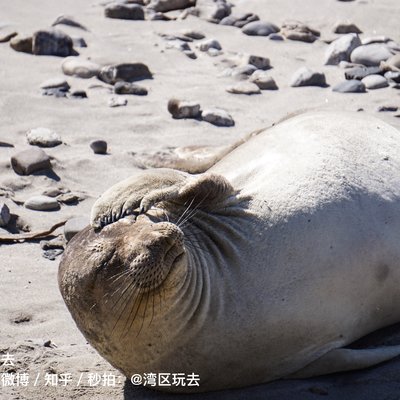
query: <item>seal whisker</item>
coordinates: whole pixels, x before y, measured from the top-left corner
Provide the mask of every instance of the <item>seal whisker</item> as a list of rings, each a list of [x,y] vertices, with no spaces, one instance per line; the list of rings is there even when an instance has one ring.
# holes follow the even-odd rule
[[[150,291],[148,291],[147,294],[145,306],[144,312],[143,314],[140,328],[136,336],[137,337],[138,337],[143,327],[146,314],[147,308],[149,297]]]
[[[136,296],[135,300],[132,307],[131,311],[124,327],[124,331],[126,328],[133,311],[135,305],[137,300],[140,298],[139,303],[138,301],[138,305],[129,326],[129,329],[126,330],[125,336],[131,330],[133,323],[135,320],[142,301],[143,295],[143,291],[142,293],[138,293],[138,296]],[[140,294],[140,297],[139,296]]]

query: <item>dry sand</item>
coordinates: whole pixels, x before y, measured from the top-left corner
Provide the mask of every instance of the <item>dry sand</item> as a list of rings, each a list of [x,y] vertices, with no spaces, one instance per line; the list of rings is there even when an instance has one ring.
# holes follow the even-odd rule
[[[87,90],[88,99],[57,98],[40,94],[40,84],[50,78],[63,76],[60,57],[30,55],[12,50],[7,42],[0,45],[0,140],[15,147],[0,147],[0,199],[34,231],[46,228],[64,219],[88,214],[95,199],[112,184],[129,176],[135,168],[135,154],[159,151],[169,146],[204,145],[215,146],[228,145],[253,130],[267,126],[294,112],[313,109],[346,110],[372,113],[400,129],[400,119],[393,113],[376,113],[377,106],[400,105],[400,91],[390,87],[361,94],[344,94],[332,92],[331,87],[345,79],[343,68],[323,65],[326,43],[319,39],[313,44],[287,40],[277,41],[244,35],[240,29],[210,23],[195,17],[174,21],[127,21],[105,18],[101,1],[3,0],[0,4],[0,33],[9,29],[30,34],[39,29],[48,28],[60,14],[70,15],[88,28],[89,32],[60,25],[59,29],[75,37],[84,37],[89,47],[78,49],[82,57],[101,63],[144,62],[154,74],[154,79],[139,82],[149,90],[148,96],[127,96],[127,107],[111,108],[106,104],[111,95],[103,83],[94,78],[88,80],[66,77],[73,90]],[[132,386],[88,345],[76,327],[65,306],[57,287],[57,270],[60,257],[53,261],[43,258],[38,242],[0,245],[1,290],[0,295],[0,356],[10,352],[14,357],[14,366],[1,366],[0,372],[29,373],[30,381],[27,387],[9,387],[0,381],[0,399],[146,399],[175,397]],[[398,0],[359,0],[348,2],[333,0],[236,0],[234,13],[253,12],[279,26],[287,19],[299,20],[321,31],[321,38],[335,38],[331,28],[338,20],[350,20],[363,30],[361,37],[385,35],[400,43]],[[239,390],[188,397],[210,399],[314,399],[320,396],[330,399],[396,399],[400,397],[400,362],[395,360],[382,366],[365,371],[301,381],[283,381]],[[279,89],[252,96],[228,94],[224,88],[236,82],[233,78],[219,76],[224,68],[224,59],[230,57],[235,51],[269,57],[273,68],[267,72],[277,81]],[[63,145],[44,150],[51,156],[55,175],[36,174],[24,177],[17,175],[9,165],[12,154],[29,147],[25,136],[26,130],[45,126],[62,136]],[[167,102],[172,97],[197,101],[204,107],[222,107],[230,113],[236,122],[234,127],[219,127],[197,120],[173,120],[167,110]],[[206,36],[220,41],[224,53],[216,58],[196,50],[198,58],[192,61],[177,49],[166,49],[166,42],[158,33],[176,34],[188,28],[202,31]],[[60,211],[47,212],[28,210],[14,201],[21,202],[48,189],[58,187],[66,188],[86,199],[75,205],[62,205]],[[290,88],[289,82],[293,73],[303,65],[325,73],[329,87]],[[112,373],[119,376],[115,385],[90,387],[85,381],[89,373]],[[45,373],[72,375],[72,381],[65,386],[60,381],[57,386],[45,385]],[[92,139],[105,139],[109,146],[109,155],[95,155],[88,146]],[[103,88],[88,88],[99,83]]]

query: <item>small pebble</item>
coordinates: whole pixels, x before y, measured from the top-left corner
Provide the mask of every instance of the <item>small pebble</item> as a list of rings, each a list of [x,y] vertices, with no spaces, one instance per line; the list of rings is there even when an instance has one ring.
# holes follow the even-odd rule
[[[74,90],[76,91],[72,91],[70,95],[72,98],[81,99],[87,98],[88,97],[86,91],[82,90]]]
[[[199,49],[204,52],[210,50],[208,49],[212,48],[219,50],[222,50],[222,46],[221,45],[217,40],[213,39],[209,39],[203,41],[198,44]]]
[[[365,85],[366,88],[371,90],[383,88],[388,87],[389,85],[386,78],[380,75],[369,75],[364,78],[363,78],[361,82]]]
[[[41,149],[37,147],[33,147],[26,150],[20,152],[11,157],[11,163],[12,167],[17,174],[22,175],[29,175],[37,171],[49,169],[51,168],[50,157]]]
[[[347,22],[338,22],[334,27],[333,32],[339,34],[343,34],[354,33],[359,34],[363,32],[353,23]]]
[[[70,205],[79,203],[80,198],[78,195],[71,193],[65,193],[57,196],[57,201],[64,204]]]
[[[257,69],[264,70],[271,68],[270,62],[270,58],[260,56],[250,55],[245,58],[244,62],[245,64],[249,64],[255,66]]]
[[[97,154],[107,154],[107,142],[103,140],[95,140],[90,143],[90,147],[96,155]]]
[[[185,36],[194,40],[200,40],[205,38],[205,36],[202,32],[194,30],[185,30],[181,33]]]
[[[8,207],[5,203],[0,203],[0,227],[6,227],[10,221],[11,217],[10,211]]]
[[[89,225],[89,220],[87,216],[78,216],[80,217],[75,217],[68,220],[64,226],[64,233],[65,239],[66,239],[68,243],[73,237],[87,226]]]
[[[352,79],[354,80],[347,80],[340,83],[335,86],[331,89],[335,92],[344,93],[362,93],[366,92],[366,90],[365,86],[361,81]]]
[[[51,250],[47,250],[43,251],[42,255],[43,257],[52,261],[57,260],[55,259],[65,251],[62,249],[49,249]]]
[[[41,147],[54,147],[62,143],[61,137],[55,132],[46,128],[40,127],[33,129],[29,130],[26,134],[27,140],[29,144]]]
[[[214,125],[222,127],[227,127],[234,126],[234,121],[230,114],[226,111],[222,109],[217,108],[213,108],[211,109],[207,109],[203,111],[201,115],[203,120],[208,122]]]
[[[314,86],[325,87],[326,83],[325,75],[322,73],[316,72],[306,67],[302,67],[295,72],[292,77],[290,83],[291,87]]]
[[[30,54],[32,54],[32,42],[33,40],[31,35],[22,35],[18,34],[17,36],[13,37],[10,41],[10,47],[14,49],[15,51],[22,52]]]
[[[98,78],[104,82],[113,85],[119,81],[132,82],[145,79],[152,79],[152,74],[149,69],[145,64],[141,63],[122,63],[124,64],[119,64],[103,67],[100,72]]]
[[[283,41],[284,39],[285,38],[281,35],[277,33],[273,33],[271,34],[267,37],[271,40],[279,41]]]
[[[394,112],[398,111],[399,107],[395,106],[380,106],[377,108],[377,112]]]
[[[115,86],[114,87],[114,93],[119,94],[139,95],[144,96],[142,95],[147,95],[148,93],[147,89],[139,85],[133,83],[120,81],[121,82],[116,82]]]
[[[41,195],[37,195],[39,196],[34,196],[28,199],[24,204],[25,207],[32,210],[43,211],[50,211],[59,210],[60,208],[58,201],[54,198],[47,196]]]
[[[201,115],[201,108],[199,103],[191,101],[179,100],[174,98],[169,100],[168,105],[168,110],[174,119],[193,118],[199,118]]]
[[[242,32],[247,35],[254,36],[267,36],[271,34],[279,32],[279,28],[275,25],[269,22],[259,21],[255,21],[247,24],[242,28]]]
[[[108,106],[112,108],[123,106],[125,106],[128,104],[128,100],[124,98],[118,97],[111,97],[108,101]]]
[[[256,84],[249,82],[241,82],[237,84],[226,89],[227,92],[235,94],[240,94],[249,95],[260,94],[261,92],[259,88]]]
[[[278,87],[274,79],[266,73],[262,71],[257,71],[250,77],[249,81],[255,84],[262,90],[276,90],[279,88]]]

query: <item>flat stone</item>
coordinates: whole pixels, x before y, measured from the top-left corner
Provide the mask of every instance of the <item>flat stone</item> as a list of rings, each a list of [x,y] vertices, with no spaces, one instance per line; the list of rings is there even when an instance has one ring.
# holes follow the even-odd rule
[[[344,93],[365,93],[366,91],[365,85],[360,81],[358,80],[346,80],[334,86],[332,90],[335,92]]]
[[[148,8],[152,8],[154,10],[158,12],[166,12],[176,10],[184,9],[190,7],[195,6],[196,2],[195,0],[151,0],[149,4],[148,3]]]
[[[168,105],[168,110],[174,119],[195,118],[199,118],[201,115],[201,108],[199,103],[193,101],[179,100],[174,98],[169,100]]]
[[[10,47],[14,49],[15,51],[22,52],[30,54],[32,54],[32,43],[33,39],[31,35],[24,35],[18,34],[17,36],[13,37],[10,41]]]
[[[0,227],[6,227],[10,221],[11,217],[10,211],[8,207],[5,203],[0,202]]]
[[[343,34],[354,33],[359,34],[363,32],[353,23],[347,22],[338,22],[334,27],[333,32],[339,34]]]
[[[108,106],[112,108],[123,106],[125,106],[128,104],[128,100],[124,98],[118,97],[113,97],[108,100]]]
[[[55,132],[43,127],[33,129],[29,130],[26,134],[27,140],[29,144],[41,147],[54,147],[62,143],[61,137]]]
[[[324,65],[338,65],[342,61],[350,61],[350,57],[353,50],[359,46],[361,46],[361,42],[357,34],[351,33],[343,36],[335,40],[330,44],[326,50],[325,54],[325,58]]]
[[[204,52],[210,50],[208,49],[212,48],[219,50],[222,50],[222,47],[220,43],[215,39],[209,39],[204,41],[203,41],[198,44],[199,49]]]
[[[39,196],[34,196],[28,199],[24,204],[25,207],[32,210],[43,211],[50,211],[59,210],[60,208],[58,201],[54,198],[47,196],[41,195],[37,195]]]
[[[325,75],[322,73],[316,72],[306,67],[302,67],[295,72],[292,77],[290,82],[290,86],[295,87],[309,86],[313,86],[326,87],[326,82]]]
[[[365,67],[361,66],[363,67],[357,67],[349,69],[345,72],[345,78],[348,80],[355,79],[360,80],[364,78],[369,75],[376,74],[380,74],[384,72],[378,67]]]
[[[114,93],[118,94],[131,95],[141,95],[139,96],[147,95],[148,93],[147,89],[139,85],[133,83],[120,81],[115,83],[114,88]]]
[[[388,87],[389,85],[386,78],[380,75],[379,75],[373,74],[375,75],[370,75],[363,78],[361,82],[365,85],[366,88],[371,90]]]
[[[103,67],[100,72],[98,78],[104,82],[110,84],[114,85],[117,81],[132,82],[145,79],[152,79],[152,74],[149,69],[145,64],[141,63],[125,63],[123,64],[119,64]]]
[[[144,20],[145,18],[144,11],[143,7],[137,4],[131,4],[113,3],[108,5],[107,5],[104,11],[105,17],[110,18],[116,19],[133,20]]]
[[[57,18],[53,23],[52,26],[60,25],[65,25],[81,29],[87,31],[89,30],[83,25],[78,22],[74,17],[66,15],[62,15],[58,17]]]
[[[249,82],[241,82],[237,84],[226,89],[227,92],[235,94],[240,94],[249,95],[260,94],[261,92],[259,88],[256,84]]]
[[[87,226],[89,225],[89,218],[85,216],[78,216],[80,217],[75,217],[68,220],[64,226],[64,235],[67,242],[69,242],[75,235],[81,231]]]
[[[53,29],[49,30],[41,30],[37,31],[33,34],[32,49],[33,54],[38,55],[50,55],[54,56],[65,57],[70,56],[76,54],[73,48],[73,43],[71,37],[59,30]]]
[[[275,25],[273,23],[262,21],[255,21],[247,24],[242,28],[242,32],[247,35],[254,36],[267,36],[271,34],[279,32],[280,29]]]
[[[24,175],[29,175],[37,171],[49,169],[51,168],[50,157],[41,149],[37,147],[33,147],[26,150],[20,152],[11,157],[11,163],[12,167],[17,174]]]
[[[66,91],[70,90],[70,86],[66,80],[62,78],[51,78],[41,83],[40,86],[41,89],[62,89]]]
[[[380,106],[377,108],[377,112],[394,112],[398,111],[399,107],[395,106]]]
[[[314,29],[313,29],[302,23],[297,21],[286,21],[282,26],[280,33],[285,37],[290,40],[301,41],[311,43],[318,39],[320,32]]]
[[[262,90],[276,90],[279,88],[278,87],[274,79],[266,73],[262,71],[257,71],[250,77],[249,81],[255,84]]]
[[[96,76],[100,73],[101,67],[97,64],[87,60],[77,57],[67,57],[63,62],[61,66],[64,74],[69,76],[73,76],[85,79],[88,79]]]
[[[14,31],[10,31],[12,32],[0,32],[0,43],[4,43],[8,42],[13,38],[18,35],[18,33]]]
[[[351,61],[355,63],[361,64],[367,66],[379,66],[380,62],[389,59],[392,55],[391,51],[387,47],[386,45],[382,44],[369,44],[367,45],[363,45],[358,47],[352,51],[351,56]]]
[[[183,35],[194,40],[200,40],[205,38],[205,34],[199,31],[193,30],[186,30],[182,31],[182,33]]]
[[[90,143],[90,147],[96,155],[97,154],[107,154],[107,142],[103,140],[95,140]]]
[[[234,126],[234,121],[230,114],[226,111],[222,109],[218,108],[213,108],[211,109],[207,109],[203,111],[201,115],[203,120],[208,122],[214,125],[222,127],[227,127]]]

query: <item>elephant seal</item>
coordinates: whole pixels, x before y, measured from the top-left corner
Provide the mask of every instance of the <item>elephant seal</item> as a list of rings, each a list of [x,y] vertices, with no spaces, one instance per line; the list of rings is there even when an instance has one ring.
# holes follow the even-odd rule
[[[152,169],[140,172],[110,188],[97,201],[92,210],[91,225],[73,238],[67,248],[59,268],[59,285],[66,303],[80,330],[101,355],[127,376],[149,373],[194,373],[200,378],[199,385],[155,386],[161,390],[195,392],[241,387],[282,378],[305,377],[372,366],[400,354],[400,346],[356,349],[347,346],[367,334],[400,321],[400,137],[396,129],[372,117],[346,113],[318,112],[295,117],[266,130],[235,149],[203,174],[193,175],[170,169]]]

